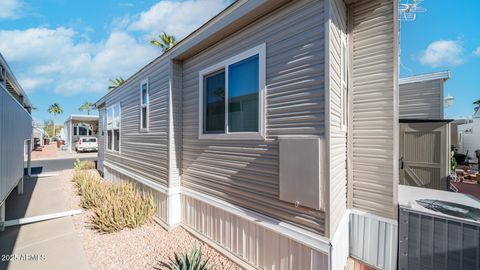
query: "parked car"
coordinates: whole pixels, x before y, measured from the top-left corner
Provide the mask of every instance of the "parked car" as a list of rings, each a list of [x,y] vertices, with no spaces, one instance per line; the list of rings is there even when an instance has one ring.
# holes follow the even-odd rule
[[[93,137],[80,137],[76,143],[75,141],[75,151],[78,152],[97,151],[98,151],[98,143],[97,138]]]

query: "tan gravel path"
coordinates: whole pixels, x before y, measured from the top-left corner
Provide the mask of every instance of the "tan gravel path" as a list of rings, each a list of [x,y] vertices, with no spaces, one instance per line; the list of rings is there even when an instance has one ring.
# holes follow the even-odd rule
[[[83,214],[73,217],[74,225],[79,235],[90,265],[91,269],[152,269],[160,267],[160,262],[166,261],[176,252],[189,251],[194,244],[201,245],[202,252],[210,258],[210,264],[214,264],[214,269],[241,269],[241,268],[209,246],[199,240],[180,227],[168,232],[155,222],[148,224],[136,229],[129,229],[110,234],[100,234],[90,228],[89,218],[92,212],[87,210]],[[62,188],[72,209],[76,209],[80,208],[80,198],[76,192],[76,188],[71,180],[73,171],[71,170],[66,170],[59,176],[62,180]]]

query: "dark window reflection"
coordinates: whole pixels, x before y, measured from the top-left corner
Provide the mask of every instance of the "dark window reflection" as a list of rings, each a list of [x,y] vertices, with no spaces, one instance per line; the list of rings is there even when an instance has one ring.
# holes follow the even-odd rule
[[[251,57],[236,63],[229,66],[229,91],[228,95],[229,101],[229,123],[228,121],[229,132],[258,132],[258,109],[259,105],[258,101],[259,81],[259,59],[257,55]]]
[[[225,71],[223,70],[214,74],[213,74],[206,77],[204,82],[205,86],[204,97],[205,101],[204,122],[204,133],[223,133],[225,130]]]

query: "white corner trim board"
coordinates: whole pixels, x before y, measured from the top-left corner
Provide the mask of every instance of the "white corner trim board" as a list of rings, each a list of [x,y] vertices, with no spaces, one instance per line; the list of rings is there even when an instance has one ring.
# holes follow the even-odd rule
[[[329,257],[330,261],[330,269],[343,269],[347,262],[348,257],[350,252],[349,248],[350,242],[349,244],[350,238],[350,212],[348,209],[344,214],[338,227],[333,236],[331,240],[331,252]]]

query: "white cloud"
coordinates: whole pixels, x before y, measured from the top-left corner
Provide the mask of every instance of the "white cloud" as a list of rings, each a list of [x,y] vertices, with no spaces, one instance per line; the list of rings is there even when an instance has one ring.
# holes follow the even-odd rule
[[[20,15],[21,8],[23,7],[23,3],[19,0],[1,0],[0,7],[0,19],[14,19],[19,17]]]
[[[421,63],[432,67],[442,67],[457,66],[463,64],[465,61],[463,57],[464,49],[460,42],[461,41],[449,40],[439,40],[433,42],[429,44],[427,48],[422,54],[420,60]]]
[[[480,47],[478,47],[473,51],[475,52],[473,52],[475,56],[480,56]]]
[[[0,31],[0,50],[7,60],[14,65],[19,64],[16,75],[25,91],[31,92],[39,89],[52,90],[56,93],[66,95],[93,92],[106,92],[109,84],[108,80],[120,76],[126,78],[160,54],[158,49],[143,41],[139,42],[132,36],[125,32],[114,32],[109,35],[106,41],[95,43],[91,43],[87,41],[76,41],[80,35],[72,29],[60,27],[55,29],[41,28],[31,28],[26,30]]]
[[[149,44],[149,39],[164,31],[181,39],[226,7],[233,0],[188,0],[180,2],[172,0],[165,0],[154,5],[147,11],[134,15],[126,14],[122,17],[115,18],[107,28],[111,32],[103,41],[91,42],[88,34],[94,30],[85,27],[81,20],[73,20],[70,27],[66,26],[53,28],[47,26],[30,28],[23,30],[0,30],[0,51],[13,68],[16,76],[25,90],[29,92],[40,90],[47,92],[51,91],[63,95],[71,95],[81,93],[103,93],[107,91],[109,80],[120,76],[126,78],[141,68],[160,54],[160,49]],[[0,11],[5,13],[4,2],[17,3],[21,0],[0,0],[2,7]],[[119,5],[129,6],[125,1]]]
[[[131,23],[129,29],[145,32],[149,37],[153,37],[163,32],[174,35],[179,39],[183,38],[225,8],[232,0],[189,0],[181,2],[176,1],[166,0],[153,5],[149,10],[141,13],[136,20]]]

